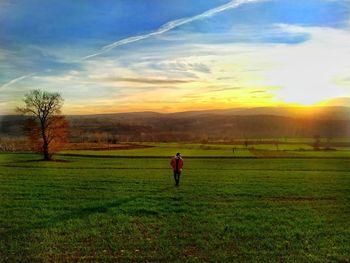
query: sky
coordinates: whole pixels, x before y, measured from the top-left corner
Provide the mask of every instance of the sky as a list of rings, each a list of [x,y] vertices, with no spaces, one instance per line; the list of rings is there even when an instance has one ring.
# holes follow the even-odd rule
[[[350,105],[350,0],[200,0],[106,0],[102,1],[90,0],[0,0],[0,115],[12,113],[27,92],[33,89],[40,89],[52,92],[60,92],[65,101],[63,110],[64,114],[84,114],[141,111],[174,112],[192,110],[289,105]]]

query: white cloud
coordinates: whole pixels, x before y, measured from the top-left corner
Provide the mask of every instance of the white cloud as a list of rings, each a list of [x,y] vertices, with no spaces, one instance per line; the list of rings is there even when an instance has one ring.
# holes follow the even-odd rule
[[[309,34],[309,40],[305,42],[295,45],[279,45],[264,54],[269,57],[276,63],[276,68],[265,72],[266,84],[280,86],[281,88],[277,93],[277,97],[282,100],[289,103],[298,103],[311,104],[330,98],[350,95],[349,85],[340,85],[335,80],[341,78],[346,78],[350,73],[350,35],[348,31],[339,29],[315,27],[304,27],[289,25],[277,25],[283,30],[288,33],[304,33]]]
[[[308,34],[307,40],[296,44],[268,43],[224,43],[220,41],[221,34],[209,38],[215,38],[215,43],[208,43],[203,35],[168,32],[163,38],[145,40],[153,45],[141,45],[130,47],[122,51],[114,50],[109,57],[102,56],[92,60],[87,60],[82,63],[80,72],[74,71],[63,74],[36,76],[31,77],[32,86],[61,91],[66,100],[65,109],[69,112],[84,111],[84,104],[101,110],[106,106],[104,112],[135,110],[159,110],[165,108],[172,110],[195,107],[225,107],[271,105],[283,102],[309,104],[336,97],[350,96],[349,76],[350,68],[350,31],[332,28],[310,27],[279,24],[273,29],[283,35]],[[183,35],[180,43],[173,36],[179,33]],[[105,81],[109,79],[119,81]]]
[[[240,5],[247,4],[253,2],[257,2],[260,0],[233,0],[228,3],[212,9],[206,11],[198,15],[191,17],[174,20],[169,22],[165,24],[155,31],[147,34],[134,36],[119,40],[110,44],[103,46],[100,51],[90,55],[84,57],[83,59],[88,59],[105,53],[117,47],[125,45],[136,42],[153,37],[161,35],[171,30],[176,28],[193,22],[199,20],[211,17],[227,10],[239,7]]]

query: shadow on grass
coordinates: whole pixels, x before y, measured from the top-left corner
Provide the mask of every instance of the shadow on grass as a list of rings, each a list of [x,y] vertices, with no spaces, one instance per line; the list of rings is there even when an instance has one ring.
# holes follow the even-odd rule
[[[136,195],[109,202],[102,205],[87,207],[76,209],[64,214],[52,217],[33,223],[25,225],[15,229],[9,229],[3,232],[0,240],[7,240],[16,239],[16,236],[21,236],[34,230],[49,228],[54,226],[58,223],[76,219],[83,219],[88,217],[93,214],[100,213],[108,213],[112,209],[114,209],[140,198],[144,197],[144,194]],[[157,191],[159,193],[173,189],[173,187],[168,186]],[[10,242],[4,242],[7,243],[12,243]]]
[[[60,159],[54,159],[49,161],[39,158],[41,159],[20,160],[10,160],[10,161],[3,164],[0,164],[0,166],[11,167],[20,167],[37,168],[41,168],[37,166],[28,166],[14,165],[12,164],[17,164],[34,163],[70,163],[73,161]],[[48,167],[44,167],[42,168],[46,168]]]

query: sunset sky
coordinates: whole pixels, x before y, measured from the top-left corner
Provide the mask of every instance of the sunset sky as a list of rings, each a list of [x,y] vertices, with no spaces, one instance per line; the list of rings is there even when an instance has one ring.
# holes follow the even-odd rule
[[[35,88],[51,91],[59,91],[65,99],[64,114],[103,113],[152,110],[160,112],[241,107],[272,106],[289,104],[310,105],[331,100],[334,105],[350,105],[350,0],[232,0],[106,0],[102,1],[82,0],[0,0],[0,114],[11,113],[20,102],[25,93]]]

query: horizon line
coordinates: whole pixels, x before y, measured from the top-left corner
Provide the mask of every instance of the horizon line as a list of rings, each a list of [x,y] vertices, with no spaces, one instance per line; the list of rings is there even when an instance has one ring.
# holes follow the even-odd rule
[[[60,114],[57,115],[72,116],[83,116],[104,115],[125,114],[133,114],[150,113],[166,115],[169,114],[183,113],[210,112],[224,111],[237,110],[242,110],[261,109],[276,108],[295,109],[299,109],[308,110],[324,108],[346,108],[350,110],[350,106],[340,105],[276,105],[272,106],[263,106],[243,107],[221,108],[204,109],[194,110],[189,110],[175,111],[163,112],[154,110],[128,111],[121,111],[101,113],[80,113]],[[13,114],[0,114],[0,116],[20,116],[23,114]]]

